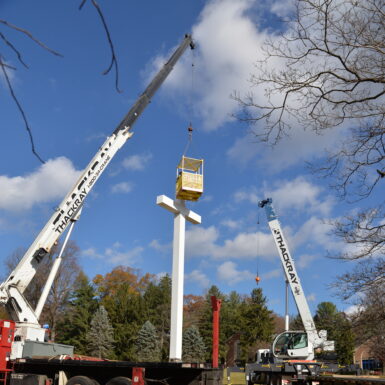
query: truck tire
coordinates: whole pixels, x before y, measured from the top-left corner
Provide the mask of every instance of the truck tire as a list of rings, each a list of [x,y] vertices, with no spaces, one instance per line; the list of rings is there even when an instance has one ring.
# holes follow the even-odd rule
[[[270,374],[268,377],[268,385],[280,385],[282,384],[281,377],[279,375],[275,374]]]
[[[73,376],[75,377],[71,377],[67,382],[66,385],[94,385],[94,381],[90,378],[85,376]]]
[[[120,376],[111,379],[105,384],[108,385],[131,385],[132,383],[131,379],[127,377]]]

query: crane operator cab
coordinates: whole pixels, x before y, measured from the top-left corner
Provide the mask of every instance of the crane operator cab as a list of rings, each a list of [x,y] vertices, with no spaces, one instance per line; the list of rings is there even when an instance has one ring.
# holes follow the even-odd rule
[[[299,358],[304,359],[313,359],[308,356],[312,355],[313,349],[310,342],[308,340],[308,336],[306,332],[300,331],[288,331],[280,334],[276,337],[273,343],[272,350],[275,357],[282,359],[294,358],[295,359]]]

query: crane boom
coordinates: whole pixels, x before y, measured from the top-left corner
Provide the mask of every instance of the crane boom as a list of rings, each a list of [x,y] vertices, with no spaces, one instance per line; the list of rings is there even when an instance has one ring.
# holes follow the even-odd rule
[[[140,96],[111,135],[105,141],[83,172],[29,248],[18,265],[0,286],[0,303],[5,304],[13,320],[21,322],[38,323],[36,315],[24,298],[23,293],[35,275],[38,267],[42,261],[82,207],[87,196],[116,153],[133,134],[130,129],[149,103],[154,95],[189,45],[193,50],[194,46],[191,35],[185,35],[185,38]]]
[[[299,358],[313,359],[314,355],[314,349],[320,348],[326,351],[334,350],[334,341],[327,341],[327,332],[324,330],[317,331],[311,312],[298,275],[296,270],[294,261],[291,255],[284,236],[277,216],[272,205],[272,199],[268,198],[259,202],[259,207],[264,208],[267,216],[268,223],[276,244],[287,281],[288,281],[306,333],[300,332],[286,332],[278,335],[273,344],[273,352],[278,357],[295,357]],[[274,347],[280,345],[279,352]]]
[[[292,292],[300,315],[304,326],[305,330],[310,333],[316,332],[316,328],[304,292],[298,275],[296,270],[294,261],[291,255],[284,236],[282,232],[281,227],[272,205],[272,199],[269,198],[260,202],[258,206],[266,208],[265,209],[268,220],[268,224],[273,235],[275,243],[277,247],[286,278],[289,283]]]

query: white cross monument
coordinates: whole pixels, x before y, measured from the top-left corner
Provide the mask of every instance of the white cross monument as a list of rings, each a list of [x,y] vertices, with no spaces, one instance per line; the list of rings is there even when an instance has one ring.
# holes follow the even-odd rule
[[[164,195],[157,196],[157,205],[161,206],[174,214],[173,256],[172,275],[172,288],[171,311],[170,346],[169,361],[182,361],[182,337],[183,315],[183,294],[184,272],[185,233],[185,223],[186,219],[193,224],[201,224],[201,216],[186,208],[184,200],[177,199],[173,200]]]

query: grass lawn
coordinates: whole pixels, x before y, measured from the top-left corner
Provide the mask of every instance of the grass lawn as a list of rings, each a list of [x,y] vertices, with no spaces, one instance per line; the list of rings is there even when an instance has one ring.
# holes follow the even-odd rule
[[[223,384],[239,385],[244,385],[246,384],[245,377],[245,373],[239,372],[235,372],[231,373],[230,381],[228,384],[227,379],[227,377],[226,370],[224,370],[223,377]]]

